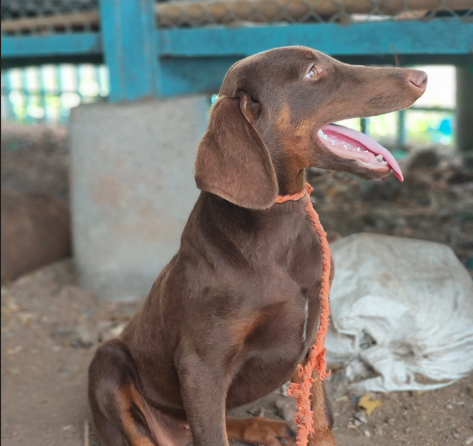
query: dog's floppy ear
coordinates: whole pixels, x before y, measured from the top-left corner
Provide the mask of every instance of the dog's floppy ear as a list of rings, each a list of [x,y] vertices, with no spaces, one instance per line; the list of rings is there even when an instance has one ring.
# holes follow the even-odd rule
[[[265,209],[274,204],[278,191],[277,181],[273,165],[267,148],[250,121],[255,121],[255,108],[257,113],[259,104],[254,102],[248,94],[241,91],[238,98],[222,97],[217,100],[212,109],[208,128],[199,145],[195,169],[195,177],[198,188],[204,191],[213,193],[239,206],[252,209]]]

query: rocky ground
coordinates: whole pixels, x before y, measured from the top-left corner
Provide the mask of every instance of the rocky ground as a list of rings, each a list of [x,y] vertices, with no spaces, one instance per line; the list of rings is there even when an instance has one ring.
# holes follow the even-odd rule
[[[93,436],[86,398],[86,370],[98,342],[116,335],[136,309],[138,304],[107,304],[77,286],[72,261],[66,260],[37,271],[2,287],[2,430],[2,445],[11,446],[98,446]],[[349,175],[311,170],[308,179],[316,186],[313,197],[324,224],[334,237],[364,231],[427,239],[450,245],[467,268],[473,271],[473,172],[465,168],[459,157],[430,149],[411,155],[403,164],[406,180],[402,185],[393,177],[385,181],[373,183],[357,179]],[[339,446],[473,446],[473,374],[447,388],[431,392],[360,395],[347,392],[342,369],[337,369],[328,384],[333,402],[336,421],[335,432]],[[2,184],[23,191],[39,191],[52,193],[68,203],[67,134],[63,129],[38,127],[28,128],[10,126],[2,131]],[[293,411],[292,399],[285,396],[284,391],[279,391],[236,413],[240,416],[260,415],[291,419]]]

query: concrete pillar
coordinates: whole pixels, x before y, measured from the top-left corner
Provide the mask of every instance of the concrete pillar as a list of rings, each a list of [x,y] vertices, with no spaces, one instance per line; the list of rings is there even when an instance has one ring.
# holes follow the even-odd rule
[[[193,175],[193,169],[198,143],[207,125],[209,102],[205,96],[162,100],[153,99],[121,104],[98,103],[80,106],[72,111],[70,125],[70,136],[72,183],[71,188],[74,255],[80,284],[103,298],[120,301],[137,299],[147,294],[153,282],[178,249],[181,234],[198,194]]]
[[[456,116],[457,146],[458,150],[469,154],[468,159],[470,164],[473,165],[473,79],[473,67],[457,67],[456,71],[457,87],[457,112]]]

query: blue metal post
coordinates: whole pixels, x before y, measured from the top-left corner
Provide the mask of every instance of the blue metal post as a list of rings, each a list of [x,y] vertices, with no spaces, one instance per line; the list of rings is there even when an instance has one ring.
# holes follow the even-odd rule
[[[369,136],[370,132],[370,128],[369,124],[370,124],[369,118],[361,118],[360,122],[361,132],[368,136]]]
[[[456,141],[457,149],[465,153],[472,153],[465,161],[473,167],[473,134],[472,128],[473,118],[473,63],[468,67],[457,67],[456,71],[457,89],[456,97],[457,101],[457,108],[456,119],[457,123],[456,128]]]
[[[2,70],[2,96],[4,92],[5,100],[4,104],[5,106],[5,114],[7,119],[14,119],[15,115],[14,109],[14,105],[11,100],[11,96],[10,95],[12,90],[11,81],[10,77],[11,75],[9,70]]]
[[[406,119],[406,110],[402,110],[398,112],[398,124],[397,145],[397,149],[404,149],[406,145],[407,140]]]
[[[30,123],[35,122],[35,118],[30,115],[28,111],[29,107],[34,102],[33,97],[30,90],[30,80],[28,75],[30,68],[26,68],[21,71],[21,75],[22,95],[24,99],[24,103],[26,116],[24,117],[25,122]],[[23,123],[23,117],[22,120]]]
[[[59,122],[63,123],[66,121],[64,113],[64,109],[62,100],[61,95],[63,91],[63,75],[62,70],[60,65],[55,65],[56,83],[56,85],[57,97],[59,101],[58,112],[59,116],[58,117]]]
[[[146,97],[159,96],[159,80],[158,45],[156,37],[157,25],[155,14],[155,0],[100,0],[101,27],[103,47],[105,55],[105,61],[109,68],[110,76],[110,101],[113,102],[137,100]]]
[[[48,119],[48,109],[46,99],[46,91],[44,79],[44,73],[42,67],[36,67],[35,72],[37,79],[38,89],[37,87],[38,95],[38,101],[40,105],[43,110],[44,114],[41,120],[42,122],[46,122]]]

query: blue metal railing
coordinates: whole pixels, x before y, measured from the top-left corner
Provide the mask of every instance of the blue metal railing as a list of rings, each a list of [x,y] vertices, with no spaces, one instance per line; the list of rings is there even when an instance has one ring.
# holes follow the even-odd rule
[[[340,57],[376,57],[377,61],[392,64],[395,57],[424,55],[461,58],[463,63],[473,63],[473,0],[456,0],[457,4],[472,5],[460,12],[448,11],[448,17],[437,17],[431,12],[420,20],[405,20],[401,13],[388,19],[374,15],[362,20],[353,20],[346,24],[339,23],[345,16],[321,22],[306,20],[302,23],[281,22],[277,23],[253,22],[250,26],[245,22],[232,26],[175,26],[158,29],[155,0],[130,1],[116,0],[100,0],[100,15],[95,11],[87,12],[90,25],[79,32],[65,28],[59,32],[52,25],[41,34],[10,33],[2,35],[2,62],[4,66],[39,64],[51,61],[74,61],[105,62],[110,69],[110,101],[132,100],[150,96],[170,96],[182,94],[213,92],[217,90],[226,71],[236,60],[256,52],[283,45],[303,44]],[[174,4],[164,4],[167,9]],[[345,4],[341,0],[335,4]]]

